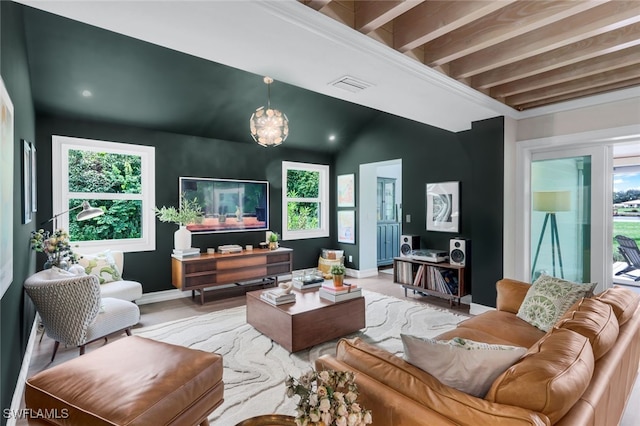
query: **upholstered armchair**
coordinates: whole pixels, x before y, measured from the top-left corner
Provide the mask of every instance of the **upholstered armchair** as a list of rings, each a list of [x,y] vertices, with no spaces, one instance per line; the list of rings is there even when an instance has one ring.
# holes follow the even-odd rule
[[[108,250],[97,254],[90,254],[76,253],[81,256],[80,265],[84,268],[87,274],[96,274],[99,276],[101,293],[102,297],[110,297],[130,301],[134,301],[142,297],[143,291],[141,283],[136,281],[123,279],[124,261],[124,252],[116,250]],[[109,272],[100,272],[102,271],[111,271]]]
[[[80,347],[80,355],[84,354],[86,344],[103,338],[112,333],[124,331],[130,336],[132,327],[139,322],[140,314],[138,306],[131,302],[113,298],[102,298],[100,286],[97,276],[84,274],[78,275],[54,268],[36,273],[29,277],[24,283],[25,290],[34,303],[39,314],[46,334],[55,341],[52,359],[53,362],[60,343]]]

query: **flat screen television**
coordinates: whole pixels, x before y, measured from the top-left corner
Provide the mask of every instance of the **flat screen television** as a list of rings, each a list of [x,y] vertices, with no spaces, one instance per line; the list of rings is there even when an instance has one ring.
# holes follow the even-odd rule
[[[186,226],[190,231],[196,233],[213,233],[226,232],[263,231],[269,229],[269,183],[265,181],[185,177],[180,177],[180,191],[189,200],[196,198],[201,207],[204,214],[204,220],[199,224],[193,224]]]

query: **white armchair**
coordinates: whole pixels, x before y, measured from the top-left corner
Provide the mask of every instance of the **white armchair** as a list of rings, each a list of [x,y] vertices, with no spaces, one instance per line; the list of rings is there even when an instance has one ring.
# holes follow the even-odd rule
[[[115,298],[123,300],[134,301],[142,297],[143,291],[141,283],[134,281],[122,279],[124,266],[124,252],[116,250],[110,250],[107,252],[102,252],[108,254],[107,258],[113,259],[120,279],[112,281],[100,283],[101,294],[103,298]],[[90,273],[89,267],[89,260],[102,255],[98,254],[89,254],[77,253],[81,256],[80,265],[85,268],[85,272]]]
[[[116,332],[125,331],[130,336],[132,327],[139,322],[140,314],[138,306],[132,302],[111,298],[102,298],[100,292],[100,284],[96,275],[76,275],[56,268],[39,272],[29,277],[24,283],[25,290],[34,303],[42,321],[46,334],[55,341],[52,359],[53,362],[60,343],[80,347],[80,355],[84,354],[86,344],[104,338],[108,335]]]

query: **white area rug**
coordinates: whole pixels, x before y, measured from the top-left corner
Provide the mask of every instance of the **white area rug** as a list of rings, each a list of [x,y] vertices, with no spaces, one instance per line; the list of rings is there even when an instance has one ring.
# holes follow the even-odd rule
[[[290,399],[285,396],[284,381],[287,375],[299,376],[313,367],[315,359],[322,355],[335,353],[336,340],[315,346],[310,349],[291,354],[246,323],[246,306],[235,308],[148,327],[136,330],[135,334],[149,338],[215,353],[222,354],[224,367],[223,378],[225,385],[224,396],[225,402],[208,417],[213,426],[233,426],[243,420],[257,415],[273,413],[295,415],[295,404],[297,398]],[[366,328],[347,337],[360,337],[395,354],[402,355],[400,332],[419,336],[432,337],[452,328],[467,317],[408,300],[403,300],[364,290],[366,305]]]

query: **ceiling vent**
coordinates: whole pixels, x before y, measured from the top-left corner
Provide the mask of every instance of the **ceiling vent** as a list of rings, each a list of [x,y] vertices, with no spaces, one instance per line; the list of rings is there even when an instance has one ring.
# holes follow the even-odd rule
[[[335,87],[348,91],[352,93],[357,93],[363,90],[373,86],[372,84],[365,82],[354,77],[348,76],[344,76],[335,81],[329,84]]]

